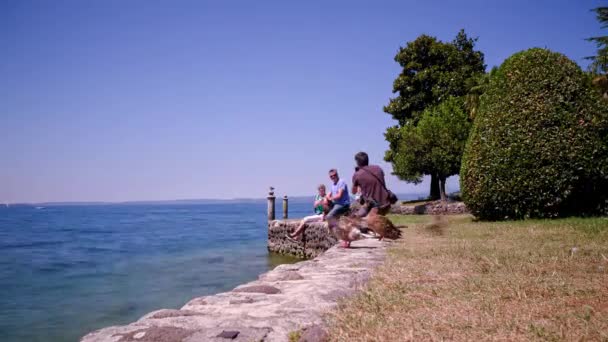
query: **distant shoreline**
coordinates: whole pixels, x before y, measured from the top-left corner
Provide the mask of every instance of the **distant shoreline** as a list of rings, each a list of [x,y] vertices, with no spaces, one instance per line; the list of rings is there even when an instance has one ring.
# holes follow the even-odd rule
[[[188,199],[166,200],[131,201],[112,202],[98,201],[60,201],[56,202],[8,203],[9,207],[16,206],[41,206],[45,207],[58,206],[92,206],[115,205],[179,205],[218,204],[243,203],[265,203],[267,198],[235,198],[233,199]],[[426,197],[427,193],[409,193],[405,194],[397,194],[400,200],[413,200]],[[313,195],[307,196],[298,196],[288,197],[290,202],[301,202],[310,201]]]

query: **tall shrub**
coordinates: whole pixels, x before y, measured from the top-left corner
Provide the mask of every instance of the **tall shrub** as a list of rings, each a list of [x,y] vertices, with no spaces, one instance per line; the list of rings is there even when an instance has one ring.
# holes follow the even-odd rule
[[[481,97],[479,110],[464,152],[461,173],[461,187],[463,198],[472,213],[482,219],[516,219],[530,217],[551,217],[575,214],[593,214],[604,210],[608,193],[607,122],[608,108],[591,88],[589,80],[576,64],[563,55],[544,49],[535,48],[515,54],[507,59],[490,79],[486,92]]]

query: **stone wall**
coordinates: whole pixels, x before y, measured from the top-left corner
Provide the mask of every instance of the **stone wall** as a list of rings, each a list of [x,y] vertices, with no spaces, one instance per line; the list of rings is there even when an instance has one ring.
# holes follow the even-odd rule
[[[170,342],[226,341],[243,342],[257,341],[268,342],[280,342],[291,341],[289,333],[300,332],[299,342],[308,341],[327,342],[326,327],[323,315],[337,305],[338,300],[352,295],[362,288],[370,278],[374,269],[383,262],[389,243],[371,239],[354,242],[352,249],[342,249],[333,247],[315,259],[292,264],[280,265],[273,270],[261,275],[259,279],[239,286],[231,291],[192,299],[180,309],[163,309],[152,312],[128,325],[107,327],[90,333],[82,338],[81,342],[154,342],[165,341]]]
[[[413,215],[450,215],[465,214],[469,212],[464,203],[459,201],[451,201],[443,202],[439,200],[416,205],[399,202],[391,206],[390,214]],[[359,208],[359,204],[355,202],[351,204],[351,211],[357,211]]]
[[[315,222],[308,224],[300,242],[295,242],[287,238],[287,234],[296,230],[301,220],[275,220],[268,223],[268,251],[308,259],[316,257],[337,243],[337,240],[328,231],[327,222]]]

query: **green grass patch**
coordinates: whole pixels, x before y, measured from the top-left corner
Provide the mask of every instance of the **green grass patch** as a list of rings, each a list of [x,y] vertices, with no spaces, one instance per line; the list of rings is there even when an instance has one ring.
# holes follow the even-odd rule
[[[431,222],[432,218],[432,216],[428,215],[390,215],[388,216],[395,225],[417,225],[425,223]]]

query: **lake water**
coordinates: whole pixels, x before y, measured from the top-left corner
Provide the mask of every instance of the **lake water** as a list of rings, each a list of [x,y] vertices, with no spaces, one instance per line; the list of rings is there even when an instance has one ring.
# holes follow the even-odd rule
[[[86,333],[105,326],[130,323],[148,312],[162,308],[179,308],[192,298],[230,290],[239,284],[256,279],[258,275],[281,263],[295,261],[267,253],[266,203],[261,201],[254,203],[234,203],[195,205],[123,205],[51,206],[44,208],[21,206],[0,209],[0,341],[76,341]],[[310,202],[290,203],[290,217],[301,217],[310,212]],[[279,200],[276,211],[281,212]]]

